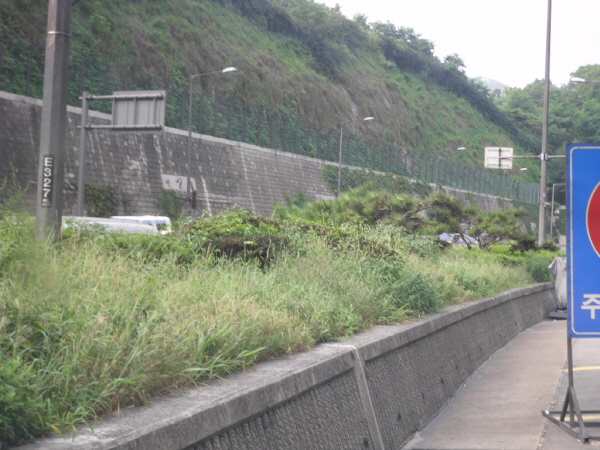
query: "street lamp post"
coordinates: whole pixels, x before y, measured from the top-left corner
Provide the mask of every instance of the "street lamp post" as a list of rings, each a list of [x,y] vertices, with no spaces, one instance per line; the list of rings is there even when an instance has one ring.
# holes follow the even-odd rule
[[[192,92],[193,84],[193,80],[200,77],[225,73],[234,72],[238,70],[234,67],[227,67],[227,68],[217,71],[207,73],[195,74],[190,76],[189,87],[189,97],[188,130],[187,160],[186,200],[187,198],[189,215],[191,216],[192,203],[191,194],[191,158],[192,136],[192,105],[193,97]]]
[[[436,189],[438,189],[439,183],[439,169],[441,157],[441,154],[446,152],[457,151],[462,151],[466,150],[466,147],[459,147],[455,149],[448,149],[442,152],[439,152],[436,156],[436,179],[435,183]]]
[[[549,95],[550,89],[550,52],[551,30],[551,20],[552,0],[548,0],[547,19],[546,49],[545,72],[544,104],[542,131],[542,145],[540,157],[541,163],[540,189],[539,208],[538,246],[542,245],[545,239],[545,210],[546,202],[547,170],[548,154],[547,150],[548,138]]]
[[[341,187],[341,176],[342,154],[343,128],[343,125],[349,123],[354,122],[360,120],[358,119],[354,120],[351,120],[340,122],[340,136],[339,140],[338,163],[338,167],[337,188],[336,197],[338,197],[340,193]],[[374,117],[366,117],[361,120],[366,121],[370,121],[374,120]]]

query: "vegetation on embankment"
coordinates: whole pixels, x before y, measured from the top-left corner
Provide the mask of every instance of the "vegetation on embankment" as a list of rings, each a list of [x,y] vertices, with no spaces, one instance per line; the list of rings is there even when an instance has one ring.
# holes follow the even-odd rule
[[[81,233],[69,228],[58,243],[37,240],[33,218],[11,206],[0,208],[0,443],[11,446],[50,431],[73,431],[75,426],[92,422],[106,412],[144,401],[172,390],[236,372],[257,361],[305,350],[320,342],[336,340],[376,324],[397,324],[461,301],[490,296],[507,289],[549,279],[546,268],[554,255],[546,251],[508,252],[508,245],[496,252],[473,248],[443,248],[437,239],[405,231],[435,229],[435,223],[426,220],[415,226],[418,214],[396,215],[398,208],[421,207],[408,197],[393,198],[374,193],[361,202],[352,192],[339,200],[342,206],[325,211],[312,205],[313,219],[301,218],[302,205],[279,206],[282,219],[256,217],[244,210],[235,210],[182,225],[172,236],[109,235],[101,232]],[[456,223],[443,212],[467,213],[453,201],[440,193],[419,202],[433,206],[437,218],[452,227]],[[379,206],[389,202],[392,215],[383,215]],[[354,219],[335,221],[336,211]]]
[[[74,3],[73,12],[68,104],[77,105],[82,90],[101,95],[120,90],[167,89],[167,125],[175,127],[187,127],[187,92],[190,75],[217,71],[228,66],[236,66],[239,73],[195,79],[195,89],[211,96],[221,96],[253,107],[264,106],[263,126],[267,119],[278,115],[302,120],[335,135],[343,121],[359,120],[345,125],[347,134],[360,134],[364,139],[431,155],[441,154],[448,149],[466,147],[470,152],[449,153],[443,157],[471,166],[482,167],[484,146],[515,146],[521,152],[536,152],[538,137],[524,136],[488,97],[484,88],[466,77],[463,63],[455,54],[441,62],[433,55],[434,45],[410,28],[398,28],[389,23],[369,23],[364,16],[349,20],[340,11],[308,0],[173,0],[166,2],[148,0],[87,0]],[[0,68],[0,89],[42,98],[47,0],[0,0],[0,37],[4,49]],[[367,126],[359,123],[364,116],[373,116],[377,119]],[[527,179],[528,173],[515,172],[515,178]],[[204,115],[212,115],[212,108],[206,108]],[[91,108],[101,108],[100,102],[94,102]],[[248,130],[257,125],[248,123]]]

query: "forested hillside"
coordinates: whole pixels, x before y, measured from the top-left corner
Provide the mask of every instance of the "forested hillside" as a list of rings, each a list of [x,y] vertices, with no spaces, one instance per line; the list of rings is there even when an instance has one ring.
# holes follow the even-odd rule
[[[168,97],[167,125],[179,128],[187,128],[187,98],[190,75],[215,71],[234,65],[239,72],[225,76],[207,76],[194,80],[195,95],[203,94],[206,99],[234,102],[241,108],[260,108],[266,124],[274,116],[301,121],[334,135],[343,121],[351,121],[344,127],[368,141],[451,160],[475,167],[482,167],[484,146],[513,146],[517,154],[540,154],[544,80],[534,80],[525,88],[490,93],[480,81],[467,79],[462,60],[457,54],[447,55],[442,62],[433,56],[434,44],[410,28],[399,28],[390,23],[369,22],[364,15],[346,19],[337,8],[330,8],[310,0],[77,0],[73,3],[69,103],[77,106],[80,93],[85,90],[100,96],[117,90],[166,89]],[[41,98],[48,0],[0,0],[0,90]],[[600,110],[600,85],[569,85],[551,88],[549,153],[562,153],[568,142],[599,142],[597,115]],[[539,179],[539,163],[533,158],[514,162],[530,169],[526,172],[514,171],[508,175],[536,183]],[[555,159],[550,165],[549,183],[564,181],[564,165]],[[600,66],[580,67],[573,75],[588,79],[600,78]],[[364,116],[374,116],[376,120],[366,125],[359,123]],[[108,112],[107,102],[91,106]],[[448,152],[456,147],[467,147],[468,152]]]
[[[373,115],[376,120],[368,125],[347,123],[347,131],[386,145],[445,158],[476,167],[482,167],[484,146],[514,146],[517,153],[539,153],[539,136],[521,133],[508,116],[496,107],[481,84],[470,80],[464,75],[462,62],[457,55],[449,55],[443,63],[433,56],[433,44],[410,29],[396,27],[390,23],[369,23],[361,15],[350,21],[336,9],[306,0],[79,0],[73,4],[69,103],[77,106],[79,94],[84,90],[100,96],[116,90],[166,89],[168,97],[167,125],[185,129],[187,121],[187,95],[190,75],[215,71],[234,65],[238,73],[197,78],[194,87],[212,98],[223,98],[252,107],[262,106],[267,114],[280,114],[331,130],[339,130],[341,122]],[[41,98],[46,29],[47,0],[0,0],[0,90]],[[519,160],[534,170],[512,174],[535,181],[535,160]],[[445,152],[456,147],[467,147],[468,152]],[[92,108],[108,110],[109,105],[94,104]]]
[[[584,83],[580,84],[570,83],[561,87],[552,86],[550,92],[548,145],[550,154],[564,154],[566,146],[571,143],[600,143],[600,85],[596,83]],[[544,80],[536,80],[522,89],[515,88],[506,90],[504,97],[497,92],[491,93],[495,103],[510,119],[513,123],[530,136],[538,135],[542,127],[543,113]],[[564,159],[553,159],[549,164],[549,183],[564,183]],[[578,68],[572,75],[577,78],[593,81],[600,80],[600,65],[591,65]],[[557,187],[557,201],[564,205],[564,185]]]

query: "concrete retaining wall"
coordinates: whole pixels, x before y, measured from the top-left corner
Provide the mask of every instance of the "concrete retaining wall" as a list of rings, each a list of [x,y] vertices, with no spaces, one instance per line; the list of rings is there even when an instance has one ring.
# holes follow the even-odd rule
[[[337,343],[320,345],[311,351],[260,364],[244,373],[224,380],[151,402],[151,408],[144,407],[125,410],[95,427],[95,435],[85,429],[73,439],[49,438],[20,448],[27,450],[87,449],[102,450],[217,450],[398,449],[431,420],[465,381],[484,361],[521,331],[545,319],[556,306],[552,283],[543,283],[528,287],[507,291],[495,297],[449,307],[445,311],[408,324],[397,326],[379,326]]]
[[[193,133],[191,176],[198,194],[196,208],[193,215],[200,215],[204,210],[217,213],[235,205],[246,207],[256,214],[270,215],[275,202],[285,203],[285,195],[293,196],[297,192],[302,192],[310,199],[333,198],[333,194],[321,179],[321,172],[326,162],[311,158]],[[154,214],[160,211],[158,202],[164,175],[185,181],[187,177],[187,153],[188,131],[166,128],[162,134],[118,133],[106,130],[90,130],[87,134],[86,180],[88,184],[104,187],[109,186],[116,189],[120,200],[118,207],[118,214]],[[0,92],[0,181],[10,174],[12,165],[20,182],[31,186],[27,198],[28,204],[34,210],[37,179],[41,109],[41,101],[21,96]],[[68,107],[65,165],[65,183],[77,181],[79,169],[80,108]],[[64,215],[74,214],[76,207],[76,192],[65,191]],[[90,123],[95,124],[110,124],[110,115],[90,111]],[[185,193],[186,189],[184,184],[180,192]]]
[[[275,203],[285,203],[285,197],[301,192],[310,200],[334,198],[334,193],[320,177],[325,164],[334,164],[322,160],[193,133],[191,174],[197,193],[197,204],[191,215],[198,216],[205,210],[215,214],[235,205],[249,208],[254,214],[269,216]],[[87,135],[86,182],[94,186],[115,188],[119,201],[117,214],[128,215],[162,213],[158,201],[165,177],[171,177],[171,187],[177,188],[176,179],[187,180],[187,153],[188,131],[167,128],[163,134],[117,133],[105,130],[90,130]],[[28,208],[35,212],[41,109],[42,101],[0,91],[0,183],[14,171],[21,185],[30,185],[26,198]],[[79,170],[80,108],[68,107],[65,165],[65,185],[77,181]],[[491,195],[472,193],[479,207],[487,211],[500,209],[497,198]],[[76,211],[76,192],[65,190],[64,215],[74,215]],[[110,124],[110,115],[90,111],[91,124]],[[446,188],[449,193],[463,199],[465,191]],[[182,184],[180,193],[185,194],[187,188]]]

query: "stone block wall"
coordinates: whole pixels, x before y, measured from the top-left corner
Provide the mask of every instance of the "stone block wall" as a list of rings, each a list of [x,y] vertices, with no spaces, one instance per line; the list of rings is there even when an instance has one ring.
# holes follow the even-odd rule
[[[196,217],[205,210],[216,214],[235,205],[249,208],[253,213],[268,216],[272,213],[275,202],[285,203],[285,197],[301,192],[310,200],[334,198],[334,193],[321,178],[322,169],[330,162],[308,157],[193,133],[190,173],[197,191],[196,207],[191,213]],[[117,214],[128,215],[162,213],[158,201],[165,176],[183,180],[187,179],[187,157],[188,131],[168,128],[161,134],[126,133],[95,129],[87,132],[86,182],[97,187],[111,187],[116,190],[119,200]],[[41,111],[41,101],[0,91],[0,181],[10,176],[13,170],[20,184],[30,186],[26,196],[27,206],[35,211]],[[77,182],[79,170],[80,108],[68,107],[68,123],[65,160],[65,185]],[[499,209],[496,197],[474,193],[475,201],[485,210]],[[74,215],[76,210],[76,191],[65,189],[64,215]],[[91,124],[110,124],[110,115],[90,111]],[[466,192],[449,188],[448,192],[461,198]],[[185,196],[185,187],[179,192]]]

